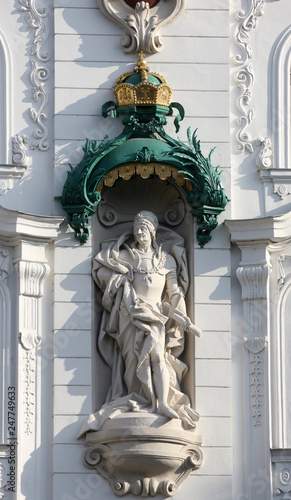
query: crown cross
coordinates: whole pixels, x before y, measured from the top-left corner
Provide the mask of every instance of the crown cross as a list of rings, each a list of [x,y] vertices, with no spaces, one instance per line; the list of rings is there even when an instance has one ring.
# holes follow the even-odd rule
[[[142,82],[146,82],[148,81],[148,77],[147,73],[149,72],[149,67],[147,67],[147,62],[144,57],[146,52],[142,51],[139,54],[139,59],[137,63],[137,65],[134,70],[135,72],[139,72],[141,74],[141,78]]]

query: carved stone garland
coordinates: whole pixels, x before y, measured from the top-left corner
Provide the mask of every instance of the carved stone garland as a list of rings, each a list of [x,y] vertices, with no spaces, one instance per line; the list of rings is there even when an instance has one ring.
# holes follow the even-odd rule
[[[160,2],[152,9],[150,9],[149,3],[145,1],[135,2],[135,9],[120,1],[112,0],[97,0],[98,5],[103,14],[119,25],[124,30],[124,34],[121,38],[121,46],[126,53],[132,53],[142,51],[153,53],[160,52],[163,48],[164,44],[159,32],[161,27],[171,22],[184,10],[187,0],[168,0],[165,2]]]
[[[35,0],[19,0],[21,6],[20,9],[22,12],[26,12],[26,20],[30,27],[35,31],[33,45],[31,49],[31,55],[30,59],[31,69],[30,78],[32,85],[32,94],[34,101],[40,103],[38,108],[30,107],[30,115],[37,128],[34,132],[34,139],[30,143],[30,148],[45,151],[49,149],[48,136],[48,130],[46,124],[47,116],[43,111],[48,101],[45,87],[45,83],[48,79],[50,75],[49,69],[44,65],[49,61],[51,56],[49,52],[43,50],[43,46],[46,42],[48,37],[48,27],[44,20],[48,14],[47,8],[37,9],[35,5]]]

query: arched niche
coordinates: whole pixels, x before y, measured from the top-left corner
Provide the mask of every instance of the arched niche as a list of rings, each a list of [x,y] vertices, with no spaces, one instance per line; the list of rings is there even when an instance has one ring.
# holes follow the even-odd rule
[[[92,225],[93,255],[97,254],[103,242],[107,240],[116,239],[122,234],[132,230],[133,220],[136,214],[142,210],[148,210],[156,213],[161,228],[167,228],[179,234],[184,239],[187,256],[190,284],[186,298],[187,311],[193,322],[195,322],[193,315],[194,293],[193,283],[194,271],[194,220],[189,206],[186,201],[184,192],[181,185],[184,181],[174,180],[171,174],[171,167],[158,165],[151,163],[144,165],[136,163],[123,166],[121,171],[117,168],[101,183],[100,190],[101,200],[98,205],[95,214],[91,219]],[[106,385],[99,382],[111,378],[111,373],[100,356],[96,347],[97,337],[102,314],[101,296],[99,290],[94,286],[94,309],[92,335],[93,371],[92,379],[93,407],[93,412],[98,411],[106,399]],[[194,362],[194,339],[190,334],[185,337],[185,347],[181,359],[188,365],[188,372],[183,381],[182,388],[190,398],[193,408],[195,399]]]

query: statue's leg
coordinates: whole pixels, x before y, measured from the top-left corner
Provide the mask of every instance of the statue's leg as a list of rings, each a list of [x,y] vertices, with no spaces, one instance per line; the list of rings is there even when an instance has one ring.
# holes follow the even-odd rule
[[[158,409],[158,413],[162,414],[170,418],[179,418],[178,414],[169,406],[167,401],[169,392],[170,378],[168,370],[166,366],[164,354],[164,341],[161,341],[156,344],[151,352],[151,362],[153,377],[153,383],[158,401],[159,405]]]
[[[117,337],[117,341],[124,361],[124,381],[127,389],[127,393],[135,392],[139,394],[141,385],[139,380],[136,375],[137,365],[138,360],[134,350],[135,334],[135,328],[133,324],[130,316],[125,305],[122,303],[120,307],[119,316],[119,325],[120,329],[119,334]]]

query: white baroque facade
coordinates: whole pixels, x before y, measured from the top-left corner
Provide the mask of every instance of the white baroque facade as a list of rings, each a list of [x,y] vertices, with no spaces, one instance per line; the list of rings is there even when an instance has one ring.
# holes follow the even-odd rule
[[[266,500],[291,498],[291,392],[290,385],[291,347],[290,338],[291,284],[291,126],[290,121],[291,3],[287,0],[160,0],[161,18],[153,20],[149,11],[144,35],[132,36],[137,17],[129,22],[131,32],[113,18],[132,11],[125,0],[6,0],[1,7],[0,36],[0,364],[1,375],[0,460],[0,498],[18,500],[93,500],[117,498],[105,480],[82,464],[84,442],[78,439],[79,430],[96,405],[95,388],[103,384],[96,355],[96,311],[91,273],[93,256],[97,253],[97,222],[92,216],[89,240],[81,247],[68,223],[60,201],[70,162],[73,167],[80,161],[85,138],[101,141],[106,134],[111,139],[121,133],[121,121],[101,117],[102,103],[114,99],[112,88],[121,74],[132,70],[138,58],[135,50],[144,49],[151,70],[164,76],[173,89],[173,100],[183,104],[186,114],[178,135],[184,142],[188,126],[196,129],[205,155],[216,146],[211,162],[222,170],[221,178],[229,201],[210,242],[200,249],[191,228],[188,244],[192,283],[191,317],[204,333],[187,354],[191,368],[187,382],[200,418],[198,430],[202,437],[203,464],[199,470],[192,472],[175,496],[176,500]],[[174,126],[168,122],[167,132],[175,136]]]

